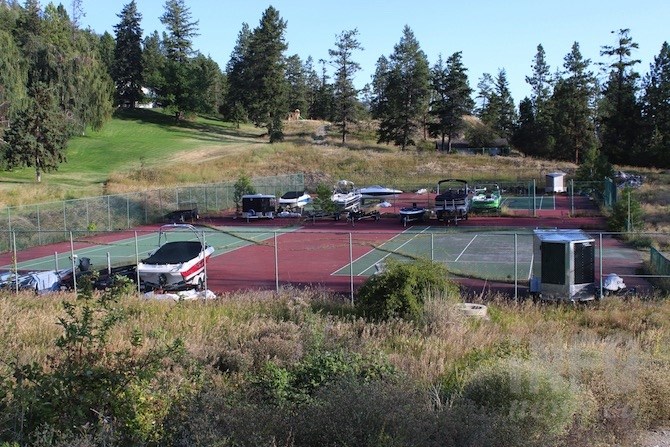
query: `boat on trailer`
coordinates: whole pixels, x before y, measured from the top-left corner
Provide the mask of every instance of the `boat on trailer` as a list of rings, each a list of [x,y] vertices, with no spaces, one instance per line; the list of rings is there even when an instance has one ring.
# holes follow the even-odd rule
[[[404,207],[399,210],[400,217],[401,219],[401,223],[406,227],[408,223],[416,221],[424,222],[426,212],[426,208],[418,206],[417,203],[413,203],[411,207]]]
[[[453,219],[455,224],[460,220],[467,220],[471,204],[469,194],[468,184],[466,180],[456,179],[445,179],[439,181],[437,185],[437,194],[435,198],[435,212],[438,220],[446,222]]]
[[[213,247],[205,245],[203,232],[188,224],[162,225],[159,232],[158,248],[147,258],[137,264],[137,271],[140,281],[146,290],[163,290],[168,291],[194,289],[203,290],[206,278],[206,267],[208,260],[214,251]],[[179,237],[183,240],[168,241],[168,238]]]
[[[345,180],[340,180],[335,187],[331,199],[337,207],[338,211],[342,212],[355,211],[359,209],[362,196],[359,190],[355,189],[353,182]]]
[[[362,199],[372,199],[376,198],[383,199],[394,197],[398,195],[403,193],[403,191],[378,185],[374,185],[370,186],[367,186],[359,189]]]
[[[474,189],[474,194],[471,199],[471,207],[472,211],[497,211],[500,209],[502,201],[502,197],[500,189],[497,184],[487,184],[485,185],[477,185]]]
[[[300,211],[307,205],[312,202],[312,197],[307,192],[303,191],[288,191],[279,198],[278,201],[279,207],[285,210]]]

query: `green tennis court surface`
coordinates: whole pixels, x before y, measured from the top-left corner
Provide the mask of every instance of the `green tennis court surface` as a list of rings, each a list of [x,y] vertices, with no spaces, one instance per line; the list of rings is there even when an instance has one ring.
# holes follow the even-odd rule
[[[510,209],[528,209],[549,210],[556,209],[556,198],[552,195],[542,195],[544,196],[528,197],[509,197],[503,196],[503,200],[500,206],[504,206]],[[535,206],[533,206],[533,201],[535,202]]]
[[[138,259],[146,258],[149,254],[157,249],[159,241],[159,233],[157,231],[148,233],[138,233],[137,238],[133,237],[96,245],[94,240],[76,241],[95,244],[88,247],[75,249],[73,253],[80,257],[89,257],[95,269],[105,268],[109,263],[113,266],[135,264]],[[206,230],[205,237],[206,244],[215,248],[212,258],[243,247],[273,238],[275,233],[265,228],[243,227],[245,228],[226,228],[218,230]],[[17,264],[17,269],[28,271],[53,270],[68,268],[72,266],[70,257],[72,252],[68,251],[25,261],[19,260]],[[192,231],[180,231],[170,230],[168,234],[167,241],[197,240],[196,234]],[[4,265],[0,269],[13,269],[14,265]]]
[[[372,275],[377,269],[377,265],[382,265],[387,259],[408,260],[420,258],[443,262],[451,273],[460,276],[472,276],[504,281],[514,280],[515,272],[517,280],[524,280],[529,278],[533,257],[533,234],[499,230],[488,232],[479,229],[477,233],[453,231],[445,232],[444,227],[414,227],[409,231],[404,232],[373,249],[346,266],[336,271],[332,275],[345,275],[364,276]]]

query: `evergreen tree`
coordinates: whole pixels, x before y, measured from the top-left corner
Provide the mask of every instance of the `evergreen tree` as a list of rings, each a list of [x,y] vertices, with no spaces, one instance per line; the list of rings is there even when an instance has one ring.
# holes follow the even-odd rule
[[[312,119],[316,117],[313,112],[317,103],[321,85],[321,81],[314,67],[313,57],[309,56],[306,60],[303,67],[307,92],[307,109],[304,116]]]
[[[617,46],[602,46],[601,55],[610,57],[615,60],[609,65],[610,72],[603,91],[603,96],[599,106],[599,134],[603,152],[614,163],[638,164],[640,160],[639,152],[641,121],[641,107],[637,100],[639,74],[633,71],[633,67],[641,61],[631,58],[632,52],[638,48],[638,44],[632,41],[628,29],[622,29],[617,32]]]
[[[389,67],[389,62],[386,56],[382,55],[377,61],[375,71],[370,88],[370,111],[373,118],[378,119],[383,117],[389,114],[387,110],[389,102],[387,94],[390,93],[388,85],[390,68]]]
[[[444,149],[446,137],[448,150],[450,153],[452,140],[466,127],[462,116],[471,114],[474,106],[474,102],[471,97],[473,91],[469,86],[467,76],[467,69],[463,66],[461,52],[457,52],[448,58],[445,65],[440,57],[431,72],[431,82],[434,95],[434,99],[431,104],[431,115],[436,119],[429,125],[430,135],[441,138],[441,148]]]
[[[670,167],[670,45],[664,42],[658,55],[654,59],[649,71],[643,82],[643,118],[645,137],[644,136],[645,147],[648,147],[648,153],[642,155],[647,164],[666,168]]]
[[[422,50],[411,29],[405,25],[400,42],[394,46],[394,51],[389,58],[389,67],[386,77],[386,92],[384,93],[387,103],[379,125],[378,136],[378,142],[392,142],[403,150],[410,145],[415,145],[414,136],[421,124],[423,115],[428,106],[429,92],[429,66],[426,55]]]
[[[341,130],[342,134],[342,143],[345,144],[347,135],[349,132],[348,123],[356,120],[357,110],[357,95],[358,93],[353,84],[353,79],[355,75],[360,69],[360,64],[352,60],[354,50],[364,50],[357,39],[358,35],[358,29],[352,30],[344,31],[336,37],[335,49],[329,49],[329,55],[332,63],[335,67],[335,78],[333,88],[334,110],[334,118]]]
[[[200,54],[191,62],[191,84],[189,89],[192,93],[189,107],[194,111],[206,114],[215,114],[223,104],[225,92],[225,78],[217,63],[209,57]]]
[[[191,90],[193,70],[191,56],[193,55],[192,40],[197,34],[198,21],[192,21],[190,10],[185,4],[184,0],[167,0],[165,4],[165,12],[160,18],[161,22],[167,28],[167,32],[164,36],[163,47],[166,57],[166,62],[163,74],[165,81],[162,91],[162,100],[165,106],[174,111],[176,119],[180,120],[185,112],[194,112],[191,96],[195,93]]]
[[[163,94],[165,83],[165,78],[164,74],[167,61],[160,36],[156,30],[143,40],[142,59],[142,77],[144,86],[149,89],[151,96],[155,99]]]
[[[105,31],[101,37],[100,35],[99,50],[99,56],[100,60],[104,67],[108,75],[113,79],[113,75],[114,55],[116,43],[114,38],[109,32]]]
[[[496,120],[493,124],[494,130],[502,137],[510,140],[514,132],[518,117],[507,79],[506,71],[502,68],[495,79],[495,90],[493,98],[494,105],[493,107],[497,112]]]
[[[27,78],[27,74],[21,53],[10,33],[4,30],[0,30],[0,48],[4,49],[0,53],[0,142],[1,142],[3,130],[8,127],[16,113],[24,107],[27,94],[26,88]]]
[[[308,89],[305,68],[298,54],[287,57],[286,62],[286,79],[288,84],[287,101],[289,111],[300,110],[302,114],[307,114],[308,104]]]
[[[47,85],[39,83],[32,87],[29,93],[30,103],[26,109],[18,113],[16,118],[12,123],[5,136],[6,143],[4,155],[6,164],[9,168],[18,167],[35,167],[36,181],[41,183],[42,173],[56,170],[61,162],[65,162],[65,150],[68,138],[66,124],[53,96]]]
[[[250,101],[248,95],[250,88],[250,75],[248,67],[249,59],[249,43],[251,36],[251,29],[247,23],[243,23],[236,42],[226,67],[226,74],[228,86],[225,102],[224,116],[238,125],[247,120],[247,113],[246,108]]]
[[[546,55],[543,47],[540,43],[537,48],[537,52],[532,65],[532,76],[526,77],[526,81],[531,87],[531,95],[528,99],[529,103],[520,102],[519,111],[519,123],[513,138],[514,144],[527,154],[533,155],[548,156],[553,152],[553,144],[550,102],[550,98],[552,90],[552,83],[550,67],[546,61]]]
[[[483,73],[482,77],[479,80],[477,86],[478,91],[476,99],[480,102],[479,103],[475,110],[476,115],[484,122],[492,121],[488,115],[491,110],[490,105],[494,92],[494,80],[490,73]]]
[[[582,57],[578,43],[574,42],[571,51],[564,59],[565,77],[558,80],[555,86],[551,100],[552,118],[554,129],[555,146],[554,157],[559,159],[568,160],[580,163],[583,153],[596,145],[594,133],[593,113],[591,106],[595,92],[593,75],[588,69],[591,61]]]
[[[326,61],[322,59],[319,61],[321,64],[321,75],[318,79],[318,85],[315,92],[315,99],[310,109],[310,116],[315,119],[320,119],[324,120],[335,121],[335,94],[334,87],[329,81],[326,68]]]
[[[264,11],[258,27],[254,29],[249,39],[247,56],[245,60],[245,79],[248,92],[248,102],[245,106],[250,118],[255,125],[261,127],[266,127],[271,143],[283,140],[283,121],[288,111],[287,106],[284,51],[287,47],[284,38],[286,23],[281,17],[278,10],[271,6]]]
[[[140,101],[143,97],[142,88],[142,62],[142,49],[141,45],[142,35],[142,30],[140,26],[141,15],[137,10],[137,3],[133,0],[125,5],[118,17],[122,20],[114,27],[116,36],[114,54],[113,77],[116,87],[116,103],[134,108],[136,102]]]

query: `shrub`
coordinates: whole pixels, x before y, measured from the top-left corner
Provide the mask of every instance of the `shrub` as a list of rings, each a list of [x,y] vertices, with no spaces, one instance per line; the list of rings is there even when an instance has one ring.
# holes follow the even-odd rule
[[[236,206],[236,210],[240,211],[239,210],[243,195],[251,194],[255,194],[256,192],[251,180],[247,175],[241,175],[238,179],[233,186],[233,200]]]
[[[447,270],[442,264],[424,260],[419,260],[406,263],[391,260],[387,262],[384,269],[381,273],[371,276],[359,289],[357,300],[357,307],[367,317],[375,319],[387,319],[397,317],[409,319],[418,319],[422,316],[424,302],[428,294],[441,294],[446,292],[450,283],[447,279]]]
[[[537,445],[548,445],[559,436],[565,433],[573,421],[579,407],[579,394],[570,384],[557,374],[529,361],[508,360],[484,367],[471,376],[463,388],[460,398],[455,401],[454,407],[470,410],[483,410],[497,421],[491,433],[491,439],[486,445],[522,446]]]
[[[608,219],[608,226],[612,231],[623,232],[628,232],[636,230],[641,230],[643,227],[643,214],[640,203],[631,193],[630,188],[626,188],[619,196]]]
[[[55,341],[56,351],[46,365],[12,363],[12,378],[0,384],[0,412],[14,412],[15,425],[0,427],[0,441],[7,440],[22,443],[42,437],[48,432],[53,440],[70,438],[74,433],[88,431],[113,431],[121,444],[139,445],[160,437],[160,421],[171,403],[170,390],[163,387],[159,380],[169,360],[177,360],[183,349],[181,341],[177,340],[162,347],[145,347],[142,334],[134,331],[124,347],[110,342],[110,335],[125,319],[126,315],[117,304],[127,286],[126,280],[117,282],[105,293],[94,295],[90,279],[83,279],[79,295],[74,302],[63,301],[64,315],[57,319],[64,333]]]

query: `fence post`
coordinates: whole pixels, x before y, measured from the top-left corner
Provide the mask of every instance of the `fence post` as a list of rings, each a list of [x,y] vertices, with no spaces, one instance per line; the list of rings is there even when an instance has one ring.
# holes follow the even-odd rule
[[[72,267],[72,268],[73,290],[76,296],[77,293],[77,283],[76,270],[76,266],[73,241],[73,235],[71,230],[69,233],[70,239],[70,243],[71,253],[70,255]]]
[[[514,236],[514,297],[515,301],[518,301],[518,235],[515,231]]]
[[[130,222],[130,216],[129,201],[129,197],[126,197],[126,202],[127,220],[127,227],[128,229],[131,227]]]
[[[206,251],[207,247],[206,242],[206,234],[204,230],[202,232],[202,241],[203,259],[203,263],[204,285],[203,283],[204,288],[203,292],[205,301],[208,297],[208,281],[207,262],[207,258]]]
[[[58,253],[56,250],[54,253],[55,271],[58,272],[59,270]]]
[[[431,238],[431,261],[434,261],[434,233],[431,232],[430,236]]]
[[[17,251],[16,242],[16,236],[15,231],[10,232],[12,236],[13,254],[13,262],[15,282],[15,290],[18,295],[19,290],[18,269]]]
[[[350,300],[352,307],[354,304],[354,291],[353,268],[353,253],[352,234],[353,233],[349,232],[349,249],[350,271]]]
[[[110,197],[111,196],[107,195],[107,217],[108,223],[107,227],[108,231],[111,231],[111,212]]]
[[[278,259],[278,248],[277,243],[278,241],[277,236],[277,232],[275,229],[274,234],[274,259],[275,273],[275,277],[276,293],[279,293],[279,280]]]
[[[67,231],[68,227],[67,225],[66,210],[66,202],[64,199],[63,204],[63,219],[64,227],[63,225],[64,231],[68,232]]]
[[[42,246],[41,228],[40,209],[39,205],[37,205],[37,222],[38,240],[38,244]]]
[[[572,179],[570,179],[570,185],[571,191],[570,195],[571,201],[571,216],[575,217],[574,198],[574,180]]]
[[[603,243],[602,232],[599,232],[599,258],[600,281],[600,285],[599,296],[601,300],[603,297],[603,270],[602,272],[603,264]]]
[[[134,231],[135,247],[136,267],[139,263],[139,255],[138,240],[137,231]],[[140,281],[139,270],[140,269],[136,268],[136,278],[138,294],[141,295],[141,288]]]
[[[537,203],[535,203],[535,192],[537,188],[537,187],[535,184],[535,179],[533,179],[533,217],[537,217]]]
[[[90,220],[89,207],[89,203],[87,199],[83,199],[85,200],[86,207],[85,205],[86,213],[86,228],[89,229],[90,227]]]
[[[106,253],[107,261],[107,265],[108,275],[111,275],[111,257],[110,252],[108,252]]]

